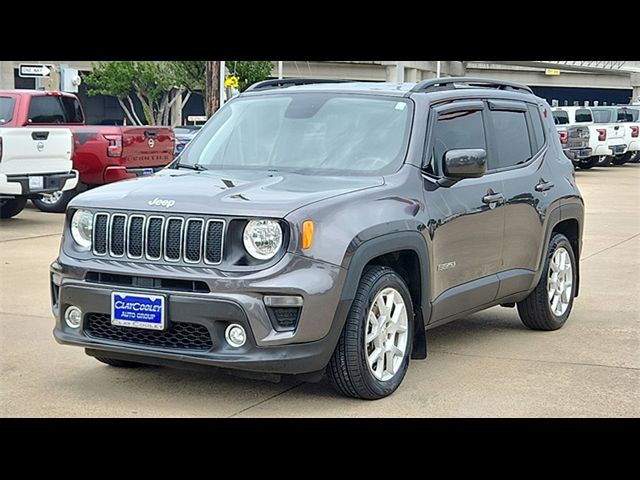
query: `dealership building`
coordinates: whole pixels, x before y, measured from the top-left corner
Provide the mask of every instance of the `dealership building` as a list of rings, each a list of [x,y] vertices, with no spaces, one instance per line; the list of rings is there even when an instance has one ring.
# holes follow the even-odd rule
[[[597,102],[601,105],[624,104],[640,101],[640,62],[628,61],[540,61],[518,62],[456,61],[290,61],[274,62],[273,76],[334,79],[344,79],[368,81],[414,82],[439,76],[468,76],[513,81],[530,86],[536,94],[550,102],[556,102],[560,105],[591,104]],[[66,65],[81,72],[91,71],[94,61],[0,61],[0,89],[24,88],[29,89],[42,88],[42,81],[32,78],[24,78],[19,75],[19,64],[37,64]],[[88,123],[117,123],[122,121],[124,114],[115,98],[101,95],[88,97],[85,85],[78,86],[78,94],[85,110]],[[203,103],[200,95],[194,94],[182,111],[184,121],[189,116],[203,115]]]

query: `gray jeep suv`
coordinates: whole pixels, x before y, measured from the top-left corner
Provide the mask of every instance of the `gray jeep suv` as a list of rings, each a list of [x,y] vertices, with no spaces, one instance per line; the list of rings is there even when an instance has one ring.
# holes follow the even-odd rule
[[[285,374],[316,382],[325,372],[338,390],[348,396],[375,400],[398,389],[411,360],[427,357],[426,330],[495,305],[515,307],[527,328],[555,331],[566,322],[578,291],[584,205],[575,181],[573,165],[563,153],[548,104],[522,85],[474,78],[443,78],[412,84],[322,82],[309,80],[277,80],[258,83],[220,109],[172,164],[154,176],[107,185],[78,195],[69,205],[59,257],[51,266],[51,290],[57,342],[84,347],[90,356],[113,366],[200,364],[275,378]]]

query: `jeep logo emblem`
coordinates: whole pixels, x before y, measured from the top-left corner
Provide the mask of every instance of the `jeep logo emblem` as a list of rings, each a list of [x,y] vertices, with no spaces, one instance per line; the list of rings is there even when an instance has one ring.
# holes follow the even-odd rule
[[[160,199],[156,197],[154,200],[150,200],[148,203],[149,206],[158,206],[162,207],[169,208],[173,207],[176,203],[175,200],[166,200]]]

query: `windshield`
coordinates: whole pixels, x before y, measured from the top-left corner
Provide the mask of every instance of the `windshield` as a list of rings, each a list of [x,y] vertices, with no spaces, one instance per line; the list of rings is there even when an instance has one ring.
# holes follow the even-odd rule
[[[5,124],[12,120],[15,102],[15,99],[11,97],[0,97],[0,125]]]
[[[201,133],[190,143],[181,156],[180,165],[198,165],[207,169],[260,169],[294,171],[300,173],[327,172],[384,173],[396,171],[406,152],[410,127],[412,105],[407,99],[321,93],[295,93],[237,98],[226,105],[203,128]]]

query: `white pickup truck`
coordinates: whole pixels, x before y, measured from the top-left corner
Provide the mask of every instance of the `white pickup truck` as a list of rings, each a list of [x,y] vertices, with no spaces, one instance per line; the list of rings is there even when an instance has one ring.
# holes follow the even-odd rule
[[[43,194],[61,190],[65,191],[76,187],[78,180],[78,172],[72,169],[73,137],[71,130],[66,128],[48,127],[0,127],[0,218],[10,218],[21,212],[29,198],[39,198]]]
[[[556,126],[563,126],[567,127],[578,126],[584,126],[589,128],[589,146],[592,151],[591,156],[580,160],[579,167],[584,169],[588,169],[597,165],[604,166],[608,165],[616,156],[625,154],[627,149],[624,128],[615,122],[605,123],[596,123],[594,114],[591,107],[566,106],[562,107],[553,107],[552,112]]]
[[[594,123],[598,125],[606,124],[608,129],[614,128],[614,134],[619,140],[619,144],[623,144],[618,149],[612,148],[614,154],[610,161],[615,165],[621,165],[628,162],[631,158],[634,152],[640,150],[640,123],[638,123],[637,112],[627,107],[617,106],[597,106],[591,107],[593,115]]]

